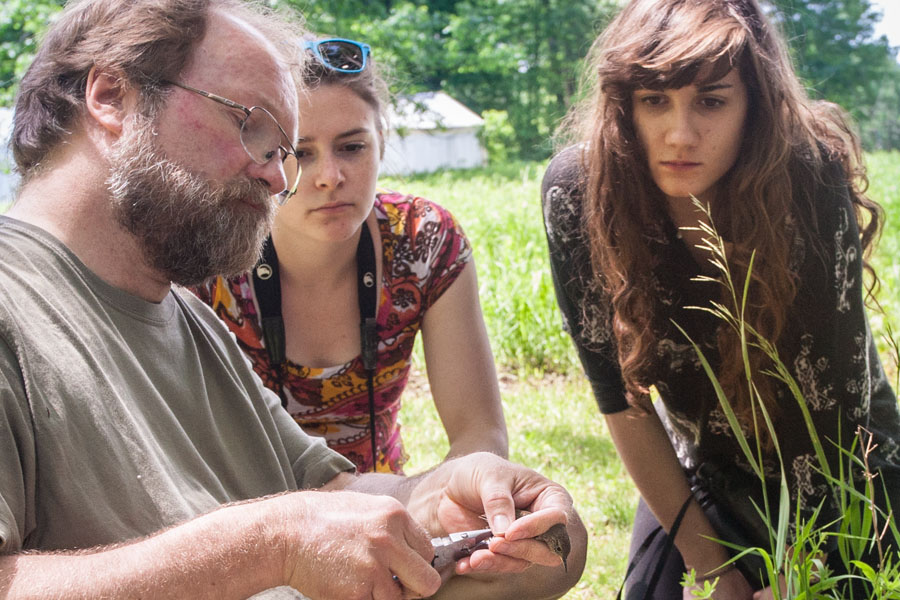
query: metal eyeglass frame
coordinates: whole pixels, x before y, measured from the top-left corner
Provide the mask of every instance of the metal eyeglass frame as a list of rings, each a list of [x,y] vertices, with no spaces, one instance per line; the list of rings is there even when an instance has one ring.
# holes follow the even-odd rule
[[[289,155],[294,157],[297,161],[297,174],[294,182],[284,191],[277,195],[279,203],[282,204],[296,193],[299,184],[301,172],[297,152],[284,129],[273,115],[266,108],[259,106],[247,107],[224,97],[178,82],[163,79],[162,84],[175,86],[194,93],[234,109],[241,110],[247,117],[241,122],[240,139],[242,147],[250,158],[257,164],[264,164],[274,157],[270,156],[261,162],[248,149],[243,137],[244,125],[251,115],[253,110],[259,110],[263,112],[275,123],[288,145],[289,149],[279,144],[277,149],[281,151],[281,163],[285,161]]]

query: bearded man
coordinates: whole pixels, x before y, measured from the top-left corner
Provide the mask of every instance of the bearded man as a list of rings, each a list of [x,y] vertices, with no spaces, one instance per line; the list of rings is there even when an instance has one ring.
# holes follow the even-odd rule
[[[7,598],[243,598],[284,585],[314,598],[489,597],[543,598],[560,596],[579,579],[587,537],[565,489],[530,470],[484,453],[449,461],[422,476],[354,475],[351,463],[303,433],[254,374],[219,319],[197,300],[173,288],[252,267],[274,211],[274,198],[293,186],[299,174],[291,141],[296,134],[297,90],[290,70],[304,55],[292,51],[301,32],[236,0],[86,0],[69,5],[52,27],[18,90],[12,145],[23,183],[11,211],[0,219],[0,561],[0,596]],[[442,574],[433,569],[431,537],[482,526],[484,514],[496,537]],[[573,544],[566,573],[558,556],[536,537],[563,523]],[[533,512],[514,522],[517,507]]]

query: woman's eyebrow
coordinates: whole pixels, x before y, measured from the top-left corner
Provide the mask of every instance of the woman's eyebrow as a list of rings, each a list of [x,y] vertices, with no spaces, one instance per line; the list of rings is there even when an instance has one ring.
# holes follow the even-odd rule
[[[721,89],[726,89],[734,87],[732,84],[724,83],[715,83],[698,87],[698,92],[704,93],[714,91]]]
[[[352,129],[342,133],[337,136],[338,139],[348,137],[354,136],[359,134],[367,132],[367,128],[363,127]]]
[[[364,127],[360,127],[343,132],[334,137],[336,139],[340,139],[357,135],[361,133],[364,133],[368,130]],[[297,143],[301,143],[315,141],[315,136],[304,137],[302,136],[297,138]]]

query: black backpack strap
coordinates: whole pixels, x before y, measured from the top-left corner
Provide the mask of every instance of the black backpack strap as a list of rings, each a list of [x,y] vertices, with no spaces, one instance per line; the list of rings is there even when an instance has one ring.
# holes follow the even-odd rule
[[[688,508],[694,497],[691,493],[681,507],[666,537],[662,551],[644,596],[645,600],[651,599],[660,578],[666,562],[673,548],[675,538]],[[647,535],[628,566],[625,577],[618,591],[616,599],[621,600],[624,587],[629,576],[639,563],[658,534],[663,531],[662,526],[658,526]]]
[[[376,327],[377,295],[375,253],[372,236],[367,224],[363,223],[357,251],[358,299],[360,313],[361,355],[363,367],[366,371],[373,456],[373,471],[377,458],[374,395],[374,375],[376,367],[377,336]],[[253,268],[253,283],[261,318],[264,342],[270,362],[279,373],[280,380],[285,358],[286,343],[281,301],[281,290],[277,256],[271,236],[264,243],[261,261]],[[286,401],[282,383],[279,393],[285,405]]]
[[[253,285],[260,312],[264,344],[271,364],[278,372],[280,377],[285,359],[285,333],[281,307],[281,293],[278,260],[274,245],[270,235],[264,243],[262,257],[252,272]],[[279,394],[282,400],[282,405],[286,404],[286,398],[283,392],[283,382],[280,381]]]
[[[374,395],[374,377],[376,366],[377,339],[376,326],[377,296],[375,252],[372,237],[367,223],[363,222],[361,233],[357,249],[358,301],[360,316],[361,358],[363,366],[366,372],[369,407],[371,441],[373,462],[373,471],[376,471],[377,459],[376,421]]]
[[[364,368],[368,370],[375,370],[376,364],[377,338],[375,334],[375,322],[377,306],[377,296],[375,255],[372,236],[366,223],[364,222],[357,250],[358,300],[361,322],[361,352]]]

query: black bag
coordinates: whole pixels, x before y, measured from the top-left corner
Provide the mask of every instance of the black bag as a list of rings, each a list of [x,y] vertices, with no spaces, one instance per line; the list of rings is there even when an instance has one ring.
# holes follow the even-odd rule
[[[759,498],[759,479],[734,467],[728,468],[719,467],[710,463],[703,463],[694,472],[687,474],[693,495],[721,539],[744,548],[758,547],[770,549],[769,530],[753,503],[752,498]],[[755,590],[766,586],[766,566],[762,558],[756,553],[748,553],[741,557],[735,564]],[[770,504],[778,504],[778,490],[769,486],[766,491]],[[730,555],[735,556],[739,551],[728,548]],[[757,500],[757,504],[762,510],[762,506]]]
[[[692,493],[683,504],[668,534],[659,560],[645,593],[648,598],[652,596],[669,553],[674,547],[673,542],[691,500],[697,500],[721,541],[727,541],[743,548],[759,547],[769,549],[769,536],[768,529],[750,499],[756,496],[753,484],[758,485],[758,480],[735,468],[719,468],[709,463],[703,463],[695,471],[687,473]],[[750,552],[734,563],[754,589],[762,589],[765,585],[766,566],[761,557]],[[665,534],[661,526],[650,533],[635,554],[617,594],[617,600],[621,600],[624,584],[658,534]],[[779,497],[767,489],[768,497],[772,503]],[[729,553],[733,556],[741,551],[728,548]]]

